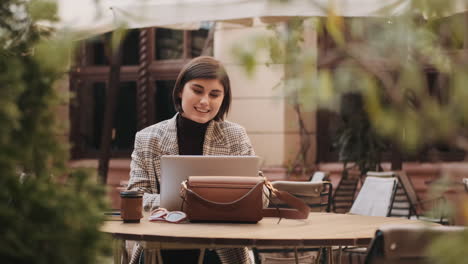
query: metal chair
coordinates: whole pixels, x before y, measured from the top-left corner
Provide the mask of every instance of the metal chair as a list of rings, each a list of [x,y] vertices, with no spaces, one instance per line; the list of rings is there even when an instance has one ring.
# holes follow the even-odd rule
[[[354,214],[373,216],[388,216],[390,209],[391,204],[397,183],[397,179],[394,177],[386,178],[370,176],[367,176],[362,187],[351,208],[349,213]]]
[[[316,257],[311,255],[305,255],[303,256],[299,256],[296,263],[296,258],[292,257],[280,257],[268,256],[264,257],[262,263],[265,264],[286,264],[297,263],[302,264],[315,263],[316,261]]]
[[[447,226],[428,227],[424,226],[406,225],[402,226],[391,225],[382,227],[377,232],[369,247],[365,260],[365,264],[424,264],[435,263],[427,256],[427,246],[436,238],[443,235],[460,235],[467,230],[463,227]]]
[[[332,190],[332,184],[329,182],[317,182],[281,181],[275,181],[271,183],[276,189],[289,192],[291,194],[301,199],[307,203],[312,212],[330,212],[331,208]],[[322,248],[316,248],[298,248],[290,249],[268,248],[253,248],[254,257],[256,263],[317,263],[322,255]],[[288,206],[279,200],[272,197],[269,206],[273,208],[284,208]],[[312,251],[319,252],[316,254],[309,253]]]
[[[312,212],[330,212],[331,208],[332,194],[332,187],[331,183],[326,181],[314,182],[285,181],[275,181],[271,183],[276,189],[286,191],[295,196],[303,200],[310,207]],[[278,207],[283,208],[288,206],[272,196],[271,207]]]
[[[349,212],[351,214],[374,216],[388,216],[390,211],[391,205],[398,181],[397,178],[387,175],[384,177],[380,176],[367,176]],[[353,257],[356,257],[359,263],[361,262],[360,256],[364,256],[368,249],[364,247],[347,247],[339,251],[341,258],[341,253],[343,252],[347,254],[349,263],[353,263]]]
[[[407,213],[407,218],[411,219],[415,219],[432,222],[439,223],[447,225],[449,221],[445,213],[443,211],[438,217],[428,217],[424,215],[430,209],[429,205],[440,202],[445,202],[445,199],[442,197],[437,197],[433,199],[420,200],[416,192],[411,180],[404,171],[397,171],[396,174],[400,184],[399,188],[406,194],[401,196],[401,191],[395,195],[395,201],[392,202],[391,216],[398,216],[395,210],[405,210]],[[408,205],[404,206],[403,207],[405,195]]]
[[[408,198],[406,193],[400,181],[398,181],[394,192],[389,211],[387,216],[392,217],[399,217],[410,218],[411,214],[411,205]],[[396,177],[398,180],[398,171],[393,171],[377,172],[369,171],[366,176],[381,177]]]
[[[359,184],[361,175],[359,171],[353,170],[347,170],[345,173],[344,171],[339,183],[334,192],[332,203],[333,212],[338,213],[345,213],[349,211],[354,201],[355,196],[358,184]]]
[[[329,179],[329,174],[328,172],[320,171],[315,171],[313,175],[311,176],[310,180],[311,182],[315,182],[328,181]]]

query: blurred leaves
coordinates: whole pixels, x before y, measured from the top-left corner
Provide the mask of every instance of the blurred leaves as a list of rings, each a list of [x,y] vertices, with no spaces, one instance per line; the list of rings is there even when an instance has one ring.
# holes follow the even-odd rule
[[[64,98],[53,86],[66,74],[72,48],[70,38],[63,36],[52,36],[51,32],[41,31],[34,24],[36,20],[55,20],[56,5],[49,1],[38,1],[5,0],[0,2],[0,176],[0,224],[2,232],[0,239],[0,257],[4,263],[98,263],[105,256],[110,254],[108,238],[98,230],[104,221],[102,211],[108,207],[105,198],[105,189],[94,180],[91,172],[82,170],[74,171],[67,169],[68,155],[68,143],[58,138],[65,134],[63,120],[57,120],[57,112],[64,103]]]
[[[116,29],[116,30],[112,32],[111,41],[111,49],[112,55],[117,52],[117,51],[120,47],[120,46],[123,42],[127,33],[127,31],[123,26]]]
[[[393,7],[404,7],[396,17],[390,8],[380,10],[379,17],[346,18],[339,16],[340,10],[333,6],[334,1],[329,1],[329,6],[322,8],[327,11],[327,18],[294,18],[286,22],[268,26],[276,36],[267,38],[257,37],[254,42],[262,45],[245,45],[237,51],[250,74],[261,61],[258,56],[263,50],[270,51],[271,62],[284,65],[285,74],[282,83],[286,95],[290,97],[303,108],[326,108],[340,112],[345,124],[341,129],[337,142],[342,162],[358,162],[363,171],[376,166],[379,155],[389,141],[406,154],[416,153],[428,146],[442,145],[452,150],[468,150],[468,53],[466,49],[467,14],[454,12],[461,6],[467,6],[465,1],[417,0],[407,1],[396,1]],[[434,246],[434,256],[438,256],[439,263],[464,263],[468,257],[460,245],[467,245],[467,234],[463,236],[443,239]],[[317,43],[306,43],[303,38],[309,26],[317,36]],[[362,102],[354,107],[346,107],[353,103],[339,100],[350,95],[362,98]],[[443,204],[438,207],[449,211],[451,205]]]
[[[345,43],[345,39],[343,35],[344,24],[343,17],[342,17],[335,13],[335,9],[332,5],[328,10],[328,14],[326,18],[326,29],[333,39],[339,46],[343,46]]]
[[[32,21],[46,20],[51,21],[56,21],[58,20],[57,11],[58,13],[57,4],[55,1],[49,0],[33,0],[29,2],[28,8],[28,12],[30,17]]]
[[[466,245],[468,245],[468,229],[463,232],[458,234],[448,234],[441,237],[437,239],[432,243],[427,251],[429,255],[434,259],[433,263],[461,264],[466,263],[466,259],[467,255],[466,250]]]
[[[47,39],[40,42],[34,49],[34,56],[36,57],[37,61],[41,61],[41,70],[45,72],[57,72],[62,75],[64,69],[66,69],[70,64],[70,58],[72,54],[73,45],[74,43],[71,36],[66,36],[62,35],[56,37],[52,39]],[[54,54],[54,56],[50,56],[50,54]]]

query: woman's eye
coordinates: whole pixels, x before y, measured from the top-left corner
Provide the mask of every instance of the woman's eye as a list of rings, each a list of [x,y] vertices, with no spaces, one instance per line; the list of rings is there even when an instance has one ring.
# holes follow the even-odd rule
[[[216,98],[220,96],[220,94],[210,94],[211,97]]]
[[[194,93],[199,94],[201,94],[203,91],[197,89],[193,89]]]

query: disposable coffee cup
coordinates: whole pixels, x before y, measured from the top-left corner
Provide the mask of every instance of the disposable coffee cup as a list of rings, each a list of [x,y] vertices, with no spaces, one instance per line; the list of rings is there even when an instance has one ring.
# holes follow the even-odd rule
[[[139,223],[141,218],[143,217],[142,212],[142,193],[137,191],[123,191],[120,193],[121,201],[121,217],[124,223]]]

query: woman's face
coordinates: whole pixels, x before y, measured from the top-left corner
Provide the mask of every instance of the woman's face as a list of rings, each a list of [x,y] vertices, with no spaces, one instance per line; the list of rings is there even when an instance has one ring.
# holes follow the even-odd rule
[[[224,95],[224,88],[218,79],[194,79],[187,82],[184,86],[181,93],[179,95],[181,99],[182,110],[183,110],[182,116],[198,123],[206,123],[213,119],[217,114],[223,101]]]

